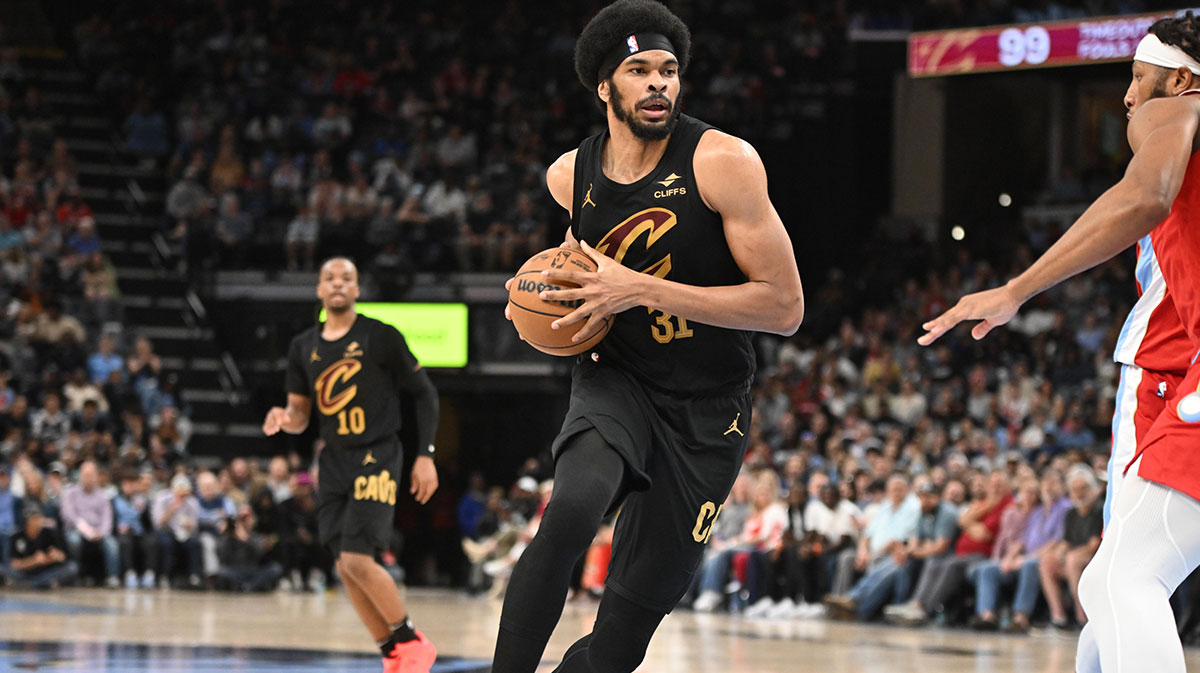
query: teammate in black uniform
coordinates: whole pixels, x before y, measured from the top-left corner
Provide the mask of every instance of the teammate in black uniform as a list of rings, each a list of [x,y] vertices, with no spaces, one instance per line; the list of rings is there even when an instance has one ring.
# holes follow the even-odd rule
[[[533,673],[561,612],[573,565],[589,544],[604,513],[620,506],[607,584],[593,632],[570,647],[558,672],[625,673],[638,667],[653,632],[689,586],[716,518],[742,462],[751,419],[749,388],[755,365],[749,330],[794,334],[803,317],[802,289],[789,237],[769,200],[763,164],[748,143],[679,113],[680,74],[687,66],[690,37],[687,27],[664,6],[650,0],[620,0],[601,11],[583,31],[576,48],[576,73],[606,110],[607,129],[557,160],[546,174],[550,193],[572,216],[564,246],[578,246],[598,262],[596,273],[549,272],[549,279],[577,282],[582,288],[545,292],[545,299],[582,301],[579,309],[557,321],[557,327],[583,324],[577,342],[596,332],[605,316],[616,316],[612,330],[596,348],[580,356],[574,371],[570,410],[552,449],[556,460],[554,493],[538,532],[512,573],[504,605],[492,671],[496,673]]]
[[[390,542],[402,460],[398,432],[400,428],[400,390],[415,396],[418,449],[411,476],[411,493],[424,505],[439,486],[433,460],[433,441],[438,421],[438,400],[436,390],[396,328],[355,312],[358,289],[357,270],[349,259],[336,257],[322,264],[317,292],[327,313],[327,321],[303,332],[291,341],[286,379],[287,408],[275,407],[268,412],[262,430],[269,436],[281,430],[297,435],[307,427],[314,396],[320,434],[327,444],[319,457],[318,524],[322,543],[329,546],[337,558],[337,568],[358,615],[381,648],[385,673],[428,673],[437,656],[433,645],[413,628],[392,577],[374,559]]]

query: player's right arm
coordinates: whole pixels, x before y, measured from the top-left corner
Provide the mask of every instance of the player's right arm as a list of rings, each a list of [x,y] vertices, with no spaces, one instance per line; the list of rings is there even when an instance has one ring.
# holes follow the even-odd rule
[[[1061,238],[1024,272],[1001,287],[965,296],[950,310],[923,325],[927,332],[917,340],[927,346],[963,320],[982,320],[970,332],[975,339],[981,339],[994,327],[1007,323],[1027,299],[1070,277],[1112,258],[1152,231],[1167,215],[1181,187],[1189,160],[1196,147],[1200,117],[1196,103],[1185,98],[1165,98],[1148,101],[1134,114],[1127,133],[1134,155],[1123,178],[1094,202]]]
[[[302,335],[293,340],[289,347],[285,380],[285,389],[287,393],[287,407],[272,407],[268,412],[262,427],[264,434],[271,436],[282,430],[290,434],[299,434],[307,428],[310,419],[311,397],[302,393],[311,390],[309,378],[304,366],[306,341]],[[311,357],[316,357],[316,351],[314,347]]]
[[[262,427],[264,433],[270,437],[281,430],[290,434],[298,434],[303,432],[308,426],[311,408],[311,398],[293,393],[288,393],[286,407],[273,407],[269,410]]]
[[[574,167],[577,150],[572,150],[563,154],[547,169],[546,178],[548,190],[555,201],[571,215],[572,211],[574,180]],[[579,244],[568,225],[565,235],[564,241],[560,247],[565,247],[580,250]],[[504,310],[505,318],[511,320],[510,308],[507,303]],[[505,281],[505,290],[509,289],[512,279]]]

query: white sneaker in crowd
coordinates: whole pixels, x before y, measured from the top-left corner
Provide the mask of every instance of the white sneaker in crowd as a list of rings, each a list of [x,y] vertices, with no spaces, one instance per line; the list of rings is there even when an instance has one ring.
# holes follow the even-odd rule
[[[693,604],[693,610],[697,612],[714,612],[721,602],[723,596],[718,592],[709,590],[701,593],[697,598]]]
[[[744,615],[749,618],[762,618],[770,616],[777,606],[775,602],[768,597],[764,597],[745,610]]]

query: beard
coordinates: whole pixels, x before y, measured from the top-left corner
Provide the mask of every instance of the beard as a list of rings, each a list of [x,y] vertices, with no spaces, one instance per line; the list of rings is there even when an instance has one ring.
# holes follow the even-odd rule
[[[1166,86],[1167,80],[1171,73],[1169,70],[1163,70],[1157,76],[1150,94],[1150,99],[1169,97],[1171,95]]]
[[[665,139],[673,132],[681,112],[682,90],[673,103],[663,94],[653,94],[640,100],[634,105],[626,110],[625,100],[621,95],[615,85],[610,85],[610,105],[615,118],[628,126],[635,137],[645,141],[657,141]],[[638,121],[635,116],[638,109],[651,101],[666,106],[668,110],[668,115],[662,122],[648,123]]]
[[[346,298],[346,302],[341,305],[336,306],[332,305],[327,301],[323,302],[323,306],[328,314],[335,315],[341,315],[350,311],[353,306],[353,302]]]

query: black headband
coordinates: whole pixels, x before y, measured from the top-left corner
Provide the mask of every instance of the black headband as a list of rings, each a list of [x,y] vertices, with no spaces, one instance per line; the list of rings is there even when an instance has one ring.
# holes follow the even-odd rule
[[[640,52],[654,50],[664,50],[676,55],[676,49],[667,37],[658,33],[647,32],[631,34],[626,37],[605,56],[598,71],[598,80],[605,80],[627,57]]]

